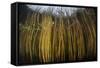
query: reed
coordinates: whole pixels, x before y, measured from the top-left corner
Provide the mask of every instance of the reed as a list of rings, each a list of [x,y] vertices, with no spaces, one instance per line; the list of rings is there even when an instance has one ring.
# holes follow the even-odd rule
[[[25,20],[24,24],[19,23],[19,44],[20,42],[19,49],[19,53],[24,61],[24,62],[29,63],[48,63],[61,62],[65,62],[78,61],[91,60],[96,59],[96,19],[92,19],[96,17],[94,10],[92,9],[85,9],[83,10],[78,10],[77,12],[70,16],[71,15],[64,16],[63,12],[60,12],[59,16],[54,16],[51,10],[49,13],[45,12],[44,13],[34,12],[30,15],[27,15],[27,19]],[[90,14],[91,10],[93,12]],[[68,14],[67,10],[66,13]]]

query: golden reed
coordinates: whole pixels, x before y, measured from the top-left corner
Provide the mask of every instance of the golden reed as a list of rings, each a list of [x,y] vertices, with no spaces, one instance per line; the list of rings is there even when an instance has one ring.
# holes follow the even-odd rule
[[[19,48],[19,52],[22,57],[23,60],[25,60],[25,62],[32,63],[38,62],[41,63],[48,63],[61,62],[80,61],[95,59],[96,57],[96,17],[95,13],[93,9],[84,9],[86,10],[81,10],[78,12],[74,14],[76,15],[66,16],[60,15],[59,17],[55,16],[54,16],[51,14],[45,13],[45,12],[41,14],[42,13],[34,12],[30,15],[28,15],[26,20],[25,20],[24,24],[19,24],[19,31],[20,29],[19,36],[19,41],[20,43]],[[90,15],[90,11],[92,12]]]

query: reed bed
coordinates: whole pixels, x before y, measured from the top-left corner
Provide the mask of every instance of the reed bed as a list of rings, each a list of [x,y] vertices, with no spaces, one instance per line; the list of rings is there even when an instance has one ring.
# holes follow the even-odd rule
[[[52,11],[48,13],[44,12],[45,13],[39,13],[38,11],[34,12],[30,15],[27,15],[27,18],[23,24],[20,23],[19,26],[19,44],[20,42],[19,49],[19,54],[20,54],[22,58],[25,63],[47,63],[64,62],[81,61],[92,60],[96,59],[96,12],[95,14],[94,9],[90,8],[90,9],[79,10],[75,13],[70,16],[66,10],[67,16],[64,16],[62,11],[59,15],[60,16],[56,16],[52,14]]]

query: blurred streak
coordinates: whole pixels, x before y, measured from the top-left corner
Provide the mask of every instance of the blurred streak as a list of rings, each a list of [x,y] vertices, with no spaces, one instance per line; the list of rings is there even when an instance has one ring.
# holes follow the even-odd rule
[[[30,17],[30,15],[27,15],[27,19],[26,19],[24,24],[19,24],[19,31],[20,29],[19,39],[20,43],[19,48],[19,52],[22,57],[23,61],[27,63],[49,63],[60,62],[64,62],[79,61],[92,60],[96,59],[96,18],[95,20],[96,16],[94,10],[95,9],[90,8],[90,9],[78,10],[70,16],[68,11],[66,11],[66,17],[61,10],[58,17],[57,15],[53,16],[52,11],[54,9],[45,11],[43,13],[39,13],[39,9],[35,9],[36,12],[33,12]]]

